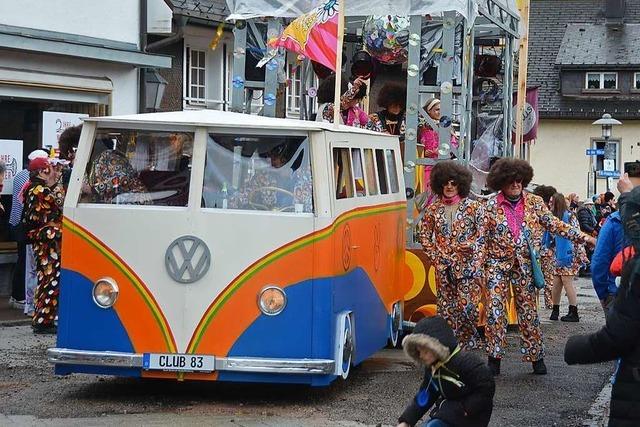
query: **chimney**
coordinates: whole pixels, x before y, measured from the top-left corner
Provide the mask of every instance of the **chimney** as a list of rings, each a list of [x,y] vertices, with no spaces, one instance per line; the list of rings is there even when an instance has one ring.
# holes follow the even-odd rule
[[[622,25],[624,19],[626,3],[626,0],[605,0],[605,22],[607,25],[618,26]]]

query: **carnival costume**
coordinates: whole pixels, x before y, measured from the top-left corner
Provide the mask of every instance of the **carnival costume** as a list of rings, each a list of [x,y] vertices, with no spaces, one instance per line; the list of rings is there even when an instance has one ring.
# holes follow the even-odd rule
[[[488,201],[486,207],[486,243],[487,259],[486,263],[487,283],[489,298],[485,334],[487,342],[487,351],[490,357],[499,359],[505,354],[507,319],[506,311],[509,288],[513,287],[516,308],[521,336],[521,349],[523,361],[536,362],[544,358],[544,349],[541,328],[536,306],[536,290],[533,282],[531,258],[528,241],[539,250],[543,228],[552,233],[579,243],[585,243],[588,236],[560,220],[551,213],[540,197],[524,192],[516,203],[507,199],[501,191]]]
[[[458,197],[453,200],[442,198],[427,207],[421,231],[421,242],[427,255],[436,265],[438,290],[437,305],[438,313],[447,320],[462,347],[476,348],[479,341],[476,325],[479,317],[478,309],[481,293],[479,278],[483,271],[484,255],[484,234],[482,228],[484,212],[481,204],[466,198],[462,199]]]

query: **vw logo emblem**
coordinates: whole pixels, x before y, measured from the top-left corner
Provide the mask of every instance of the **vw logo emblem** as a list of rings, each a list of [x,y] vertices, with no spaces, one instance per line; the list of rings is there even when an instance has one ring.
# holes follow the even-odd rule
[[[172,279],[180,283],[193,283],[199,280],[206,274],[210,267],[211,261],[211,255],[209,249],[204,241],[194,236],[182,236],[171,243],[166,252],[165,259],[165,265],[168,273]]]

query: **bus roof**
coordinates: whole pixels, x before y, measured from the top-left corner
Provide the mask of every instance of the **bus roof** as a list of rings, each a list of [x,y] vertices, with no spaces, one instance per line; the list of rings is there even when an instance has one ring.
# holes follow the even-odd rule
[[[139,114],[116,116],[92,117],[86,118],[85,121],[103,123],[111,125],[117,125],[117,123],[151,123],[168,125],[172,124],[210,127],[215,126],[246,128],[252,128],[283,129],[317,131],[323,130],[355,133],[372,134],[381,136],[385,134],[343,125],[336,127],[332,123],[291,119],[273,118],[247,114],[204,109],[197,110]]]

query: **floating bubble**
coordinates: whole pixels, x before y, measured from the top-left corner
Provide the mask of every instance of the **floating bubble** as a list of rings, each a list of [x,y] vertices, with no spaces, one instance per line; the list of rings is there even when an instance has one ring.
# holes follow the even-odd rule
[[[412,77],[413,77],[417,76],[419,72],[419,68],[418,65],[414,64],[410,64],[407,70],[408,75]]]
[[[276,101],[276,97],[273,93],[269,93],[264,96],[264,101],[265,105],[270,106],[274,105]]]
[[[420,44],[421,38],[417,33],[412,33],[409,37],[409,44],[412,46],[417,46]]]

